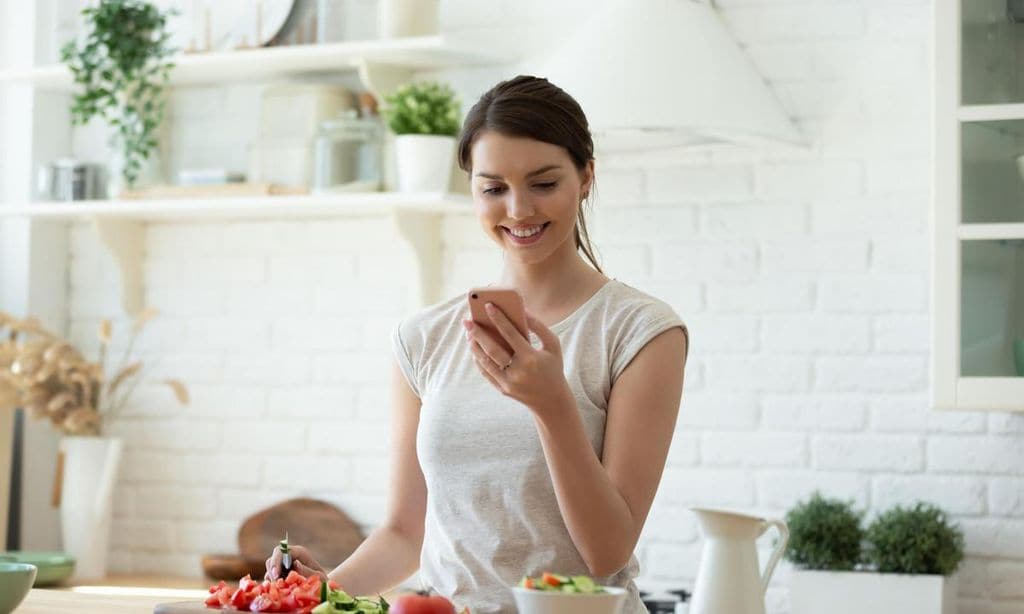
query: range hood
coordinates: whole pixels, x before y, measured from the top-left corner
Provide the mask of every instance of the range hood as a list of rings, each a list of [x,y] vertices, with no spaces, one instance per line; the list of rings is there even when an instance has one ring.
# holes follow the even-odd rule
[[[773,144],[804,145],[801,136],[712,6],[691,0],[602,0],[563,44],[553,49],[550,56],[541,61],[538,73],[577,98],[586,113],[599,148],[609,151],[621,151],[729,143],[745,145]]]

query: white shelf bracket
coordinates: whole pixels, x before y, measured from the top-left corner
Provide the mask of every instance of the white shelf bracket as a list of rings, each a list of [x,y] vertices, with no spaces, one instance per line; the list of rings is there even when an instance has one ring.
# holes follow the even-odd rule
[[[392,221],[400,237],[411,247],[415,254],[418,268],[417,283],[410,291],[414,303],[420,306],[427,306],[439,300],[441,287],[442,253],[441,231],[442,213],[418,211],[396,208],[392,214]]]
[[[145,244],[144,223],[136,220],[117,218],[95,217],[93,222],[100,240],[110,252],[119,268],[121,285],[121,303],[124,313],[129,316],[136,316],[144,308],[143,267],[145,252]]]

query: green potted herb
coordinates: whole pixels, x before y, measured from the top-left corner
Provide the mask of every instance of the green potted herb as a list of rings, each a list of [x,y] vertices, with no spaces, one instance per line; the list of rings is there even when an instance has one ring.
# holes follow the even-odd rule
[[[71,114],[74,125],[82,125],[97,116],[112,129],[111,142],[115,155],[111,165],[109,196],[116,197],[123,183],[130,187],[135,186],[142,173],[144,163],[158,146],[157,131],[161,124],[165,108],[164,90],[174,64],[170,59],[175,50],[169,45],[170,35],[167,26],[168,12],[162,12],[151,3],[144,0],[102,0],[97,4],[84,9],[85,33],[82,41],[70,41],[62,48],[61,59],[69,67],[78,90],[73,97]]]
[[[391,94],[385,96],[382,115],[395,135],[396,162],[399,192],[442,192],[447,191],[457,134],[460,127],[460,105],[454,92],[448,85],[434,82],[404,84]]]
[[[799,503],[786,515],[791,535],[786,557],[796,567],[791,575],[790,598],[793,614],[864,614],[956,614],[956,582],[952,576],[963,556],[963,534],[938,507],[921,502],[911,508],[895,507],[879,515],[865,530],[861,528],[863,513],[854,510],[852,502],[825,498],[816,492],[807,501]]]

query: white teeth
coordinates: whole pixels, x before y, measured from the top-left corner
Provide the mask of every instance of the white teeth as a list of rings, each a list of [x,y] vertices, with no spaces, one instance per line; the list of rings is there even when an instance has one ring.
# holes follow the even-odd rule
[[[538,225],[529,230],[509,229],[510,233],[517,237],[524,238],[532,236],[538,233],[543,229],[543,225]]]

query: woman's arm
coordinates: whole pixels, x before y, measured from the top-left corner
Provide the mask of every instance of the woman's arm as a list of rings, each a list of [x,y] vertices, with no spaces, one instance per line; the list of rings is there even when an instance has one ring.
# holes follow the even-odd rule
[[[594,452],[587,438],[572,392],[568,388],[553,401],[557,406],[532,408],[562,515],[573,541],[592,574],[596,576],[610,576],[624,567],[635,548],[661,478],[675,426],[681,398],[688,339],[682,329],[674,328],[660,334],[645,345],[618,378],[610,391],[602,461]]]
[[[347,592],[354,595],[370,595],[388,591],[407,578],[418,569],[423,538],[427,491],[416,451],[416,438],[421,404],[395,362],[392,371],[392,395],[391,472],[389,488],[389,509],[385,523],[373,531],[354,553],[328,575]]]

